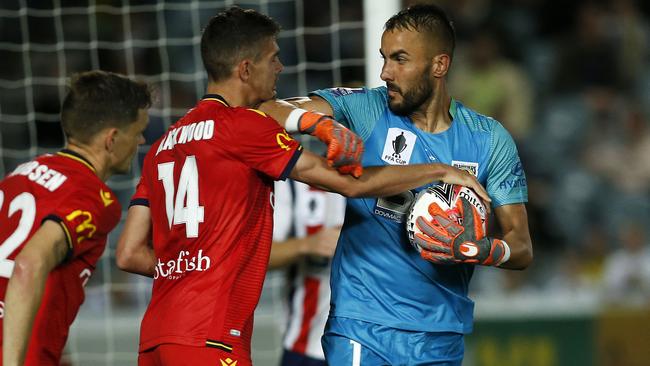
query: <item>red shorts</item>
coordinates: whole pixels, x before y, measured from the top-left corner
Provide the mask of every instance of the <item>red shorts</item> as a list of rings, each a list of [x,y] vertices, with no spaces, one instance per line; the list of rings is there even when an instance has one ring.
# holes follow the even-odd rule
[[[169,365],[180,366],[250,366],[253,365],[249,356],[241,356],[229,353],[216,348],[191,346],[176,344],[161,344],[149,350],[140,353],[138,359],[138,366],[165,366]]]

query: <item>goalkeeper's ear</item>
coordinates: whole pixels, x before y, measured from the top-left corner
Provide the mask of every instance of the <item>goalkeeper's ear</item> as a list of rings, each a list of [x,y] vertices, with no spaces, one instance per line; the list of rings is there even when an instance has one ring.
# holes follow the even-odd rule
[[[431,70],[432,75],[436,78],[442,78],[446,76],[450,66],[451,62],[451,58],[449,55],[442,53],[432,57]]]

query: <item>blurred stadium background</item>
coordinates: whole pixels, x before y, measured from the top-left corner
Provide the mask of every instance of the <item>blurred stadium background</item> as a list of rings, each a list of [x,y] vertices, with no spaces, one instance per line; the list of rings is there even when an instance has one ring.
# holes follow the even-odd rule
[[[514,272],[479,268],[470,289],[476,302],[476,331],[467,338],[466,365],[573,365],[648,365],[650,342],[650,54],[650,2],[642,0],[566,0],[560,4],[538,0],[440,0],[455,21],[459,42],[449,78],[451,94],[472,108],[501,120],[517,140],[529,183],[529,219],[534,240],[535,262],[526,272]],[[284,27],[278,42],[285,67],[278,86],[279,98],[300,95],[317,88],[345,85],[379,85],[378,37],[389,14],[413,1],[311,0],[222,1],[206,0],[1,0],[0,9],[0,177],[36,154],[55,151],[63,145],[58,113],[68,77],[74,72],[99,68],[139,77],[155,85],[159,93],[146,134],[148,145],[202,96],[206,84],[199,53],[200,29],[213,14],[231,5],[257,9],[272,16]],[[149,299],[150,280],[118,271],[114,264],[115,234],[87,288],[87,299],[71,331],[65,358],[66,365],[135,365],[140,318]],[[269,273],[256,318],[256,329],[253,344],[256,365],[277,365],[284,318],[282,271]],[[149,145],[141,148],[132,175],[115,177],[109,182],[126,208],[139,174],[139,165]]]

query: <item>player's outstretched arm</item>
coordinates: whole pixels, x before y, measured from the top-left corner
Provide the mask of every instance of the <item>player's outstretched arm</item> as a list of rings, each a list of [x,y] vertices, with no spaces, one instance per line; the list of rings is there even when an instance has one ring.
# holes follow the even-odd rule
[[[282,100],[270,100],[266,101],[259,106],[259,109],[279,121],[278,123],[286,128],[285,123],[290,114],[295,108],[299,108],[320,113],[327,115],[333,115],[333,110],[330,104],[324,99],[320,97],[314,96],[312,97],[295,97]]]
[[[149,207],[140,205],[134,205],[129,208],[124,228],[120,235],[116,252],[116,261],[118,268],[128,272],[134,273],[150,277],[154,276],[155,272],[156,258],[153,249],[150,245],[151,219],[151,213]]]
[[[68,251],[68,246],[64,232],[60,225],[54,221],[46,220],[26,244],[19,254],[15,259],[13,273],[9,280],[5,297],[5,305],[3,319],[3,342],[2,346],[3,360],[3,366],[22,366],[24,362],[28,344],[31,334],[34,320],[41,303],[46,281],[50,271],[63,261]]]
[[[316,137],[327,145],[327,160],[329,165],[335,168],[342,174],[350,174],[358,178],[362,173],[361,159],[363,152],[363,140],[331,117],[332,110],[329,104],[322,99],[298,98],[292,98],[293,103],[280,100],[267,101],[260,106],[261,110],[271,116],[289,132],[298,132]],[[303,106],[309,109],[296,108],[296,106]]]
[[[328,166],[324,159],[308,151],[304,151],[291,172],[290,178],[328,190],[337,192],[347,197],[378,197],[394,195],[436,181],[440,181],[451,184],[458,184],[472,188],[479,196],[487,202],[491,201],[485,189],[472,174],[445,164],[437,163],[397,166],[382,166],[366,167],[364,173],[358,180],[348,176],[339,174]]]

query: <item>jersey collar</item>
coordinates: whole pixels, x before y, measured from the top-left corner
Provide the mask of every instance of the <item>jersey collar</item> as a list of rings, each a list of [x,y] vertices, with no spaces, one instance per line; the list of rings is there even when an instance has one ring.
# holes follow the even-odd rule
[[[451,98],[451,100],[449,110],[449,114],[451,117],[452,121],[456,119],[457,111],[456,100],[453,98]]]
[[[226,100],[221,96],[217,94],[207,94],[203,96],[201,100],[203,101],[208,100],[216,101],[220,102],[225,105],[225,106],[230,107],[230,106]]]
[[[83,164],[93,171],[96,174],[96,170],[90,162],[90,161],[77,152],[67,149],[63,149],[58,152],[57,151],[57,155],[63,156],[74,160],[79,162]]]

